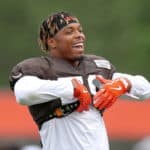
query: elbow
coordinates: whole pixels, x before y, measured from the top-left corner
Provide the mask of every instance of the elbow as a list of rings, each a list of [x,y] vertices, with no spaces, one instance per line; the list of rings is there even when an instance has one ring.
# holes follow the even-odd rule
[[[30,105],[28,104],[26,99],[25,98],[19,97],[16,96],[16,100],[18,104],[24,105],[28,105],[26,106]]]
[[[34,93],[26,88],[19,88],[15,87],[14,91],[16,98],[17,103],[22,104],[20,105],[25,105],[30,106],[32,102],[33,97],[36,97],[32,94]]]
[[[142,100],[149,99],[150,99],[150,92],[146,92],[148,93],[143,94],[141,97]]]

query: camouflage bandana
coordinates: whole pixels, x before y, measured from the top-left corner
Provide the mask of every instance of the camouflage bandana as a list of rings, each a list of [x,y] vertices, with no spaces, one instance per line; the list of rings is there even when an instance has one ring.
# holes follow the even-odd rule
[[[75,17],[70,15],[70,14],[63,12],[61,12],[50,16],[47,21],[48,31],[49,29],[49,35],[50,37],[54,37],[58,31],[59,31],[64,27],[71,23],[79,23],[78,19]]]

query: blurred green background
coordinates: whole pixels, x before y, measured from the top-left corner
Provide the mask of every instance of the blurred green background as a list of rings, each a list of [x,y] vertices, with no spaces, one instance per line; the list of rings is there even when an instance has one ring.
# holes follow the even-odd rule
[[[43,20],[52,12],[61,11],[68,11],[74,14],[79,18],[84,30],[86,37],[86,53],[96,54],[105,57],[111,61],[116,67],[119,72],[124,72],[132,74],[140,74],[145,76],[150,81],[150,71],[149,67],[150,61],[150,16],[149,18],[150,10],[150,1],[146,0],[75,0],[68,0],[64,1],[58,0],[41,0],[43,1],[35,0],[24,0],[26,1],[18,0],[0,0],[0,48],[1,52],[0,57],[0,89],[9,89],[8,78],[9,74],[13,66],[22,60],[30,57],[39,56],[44,54],[40,49],[37,42],[39,26]],[[119,140],[118,142],[112,141],[112,150],[116,150],[119,145]],[[130,146],[126,142],[121,142],[121,145],[125,145]],[[123,147],[119,149],[123,149]]]
[[[149,18],[150,10],[150,1],[144,0],[125,0],[127,1],[121,0],[78,0],[63,1],[59,0],[45,0],[41,1],[37,0],[28,0],[24,1],[20,0],[6,0],[4,1],[0,1],[0,47],[1,52],[0,57],[0,66],[1,70],[0,77],[0,87],[8,87],[8,76],[12,67],[18,62],[26,58],[43,54],[40,49],[37,42],[39,26],[43,20],[52,12],[60,11],[63,10],[68,11],[79,17],[84,29],[85,34],[87,39],[86,46],[86,52],[101,55],[107,58],[115,65],[119,72],[126,72],[132,74],[141,74],[145,76],[150,79],[149,59],[150,53],[150,16]]]

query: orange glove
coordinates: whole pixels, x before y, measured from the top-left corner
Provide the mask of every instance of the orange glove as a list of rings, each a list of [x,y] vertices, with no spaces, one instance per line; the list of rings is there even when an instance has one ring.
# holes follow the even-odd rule
[[[123,94],[124,94],[130,90],[131,86],[131,84],[128,79],[124,78],[118,78],[114,80],[107,80],[105,79],[101,76],[96,76],[96,79],[100,81],[103,84],[101,89],[97,92],[93,99],[93,102],[94,106],[100,110],[110,107],[117,99],[119,97]]]
[[[88,91],[86,87],[77,80],[78,79],[73,78],[72,81],[72,83],[74,87],[74,97],[78,98],[78,99],[80,103],[79,107],[77,109],[78,112],[83,112],[81,111],[87,110],[85,111],[89,110],[89,106],[91,103],[91,96]]]

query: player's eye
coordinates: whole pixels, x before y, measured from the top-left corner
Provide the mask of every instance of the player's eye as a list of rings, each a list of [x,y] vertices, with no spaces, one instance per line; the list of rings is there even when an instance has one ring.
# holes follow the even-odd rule
[[[65,32],[66,34],[70,34],[74,31],[70,28],[66,30]]]

